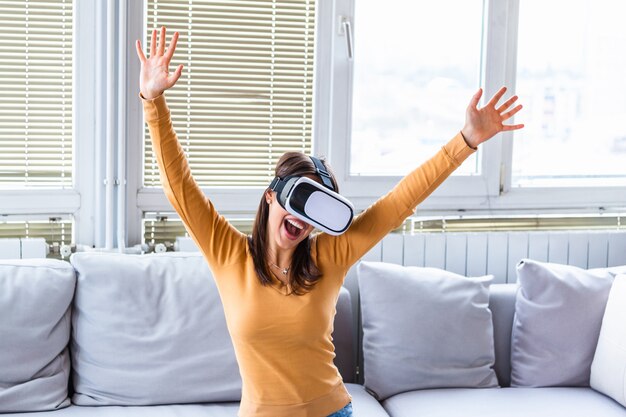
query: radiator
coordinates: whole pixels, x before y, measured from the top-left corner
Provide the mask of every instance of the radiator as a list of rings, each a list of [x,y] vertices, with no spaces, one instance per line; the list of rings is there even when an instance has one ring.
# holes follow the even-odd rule
[[[363,260],[388,262],[402,265],[435,267],[468,276],[494,275],[494,283],[510,283],[516,281],[515,268],[520,259],[527,258],[536,260],[577,266],[585,269],[621,265],[626,265],[626,231],[578,231],[574,232],[499,232],[477,233],[429,233],[409,235],[390,234],[365,256]]]
[[[515,267],[521,259],[528,258],[536,260],[577,266],[585,269],[621,265],[626,265],[626,231],[584,231],[562,232],[530,232],[427,233],[407,235],[399,234],[390,234],[364,256],[362,260],[387,262],[408,266],[418,266],[435,267],[468,276],[494,275],[494,283],[508,283],[516,281]],[[177,246],[183,250],[190,251],[197,250],[191,238],[177,238]]]
[[[0,239],[0,259],[15,259],[38,258],[46,258],[47,254],[47,245],[44,238],[25,238],[21,239],[17,238],[7,238],[3,239]]]

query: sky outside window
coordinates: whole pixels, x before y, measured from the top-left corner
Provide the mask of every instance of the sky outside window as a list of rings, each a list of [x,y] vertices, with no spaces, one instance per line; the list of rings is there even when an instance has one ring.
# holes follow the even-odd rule
[[[355,175],[404,175],[432,156],[463,127],[466,107],[479,86],[480,74],[483,1],[479,0],[456,0],[420,1],[389,0],[384,3],[370,0],[355,3],[355,42],[353,108],[350,174]],[[455,173],[465,175],[478,173],[477,155],[473,155]]]

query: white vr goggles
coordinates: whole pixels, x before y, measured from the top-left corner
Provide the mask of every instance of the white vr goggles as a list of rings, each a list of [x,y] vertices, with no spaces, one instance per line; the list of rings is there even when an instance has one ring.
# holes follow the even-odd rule
[[[289,213],[309,224],[331,235],[339,235],[345,232],[351,224],[354,214],[354,207],[351,202],[334,191],[330,175],[326,170],[322,162],[317,158],[310,156],[316,168],[317,174],[322,181],[323,185],[307,177],[295,176],[290,176],[283,178],[275,177],[268,188],[276,192],[279,204]]]

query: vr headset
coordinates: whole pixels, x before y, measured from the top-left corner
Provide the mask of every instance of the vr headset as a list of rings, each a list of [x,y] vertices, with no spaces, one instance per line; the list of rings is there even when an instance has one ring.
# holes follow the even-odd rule
[[[330,176],[320,159],[311,156],[318,176],[322,180],[323,185],[307,177],[295,176],[288,176],[284,178],[275,177],[268,188],[276,192],[279,204],[289,213],[324,232],[333,235],[339,235],[345,232],[351,224],[354,214],[354,207],[350,201],[335,192]]]

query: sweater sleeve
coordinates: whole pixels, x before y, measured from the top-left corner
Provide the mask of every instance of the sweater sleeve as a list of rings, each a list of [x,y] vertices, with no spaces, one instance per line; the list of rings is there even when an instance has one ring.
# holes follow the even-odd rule
[[[429,196],[466,158],[476,151],[467,145],[460,132],[444,146],[431,158],[402,179],[392,190],[356,217],[347,232],[337,237],[321,233],[317,239],[317,253],[321,260],[347,269],[351,266],[382,239],[388,233],[401,225],[405,219],[413,213],[417,205]]]
[[[189,165],[172,125],[169,109],[163,95],[150,100],[143,99],[144,115],[149,128],[151,139],[158,163],[162,185],[168,199],[182,220],[188,232],[200,249],[211,267],[225,266],[236,262],[246,250],[246,237],[232,226],[224,217],[220,215],[192,177]]]

